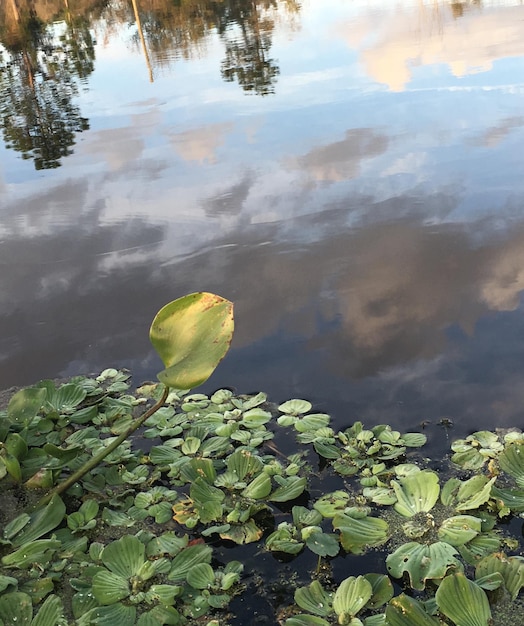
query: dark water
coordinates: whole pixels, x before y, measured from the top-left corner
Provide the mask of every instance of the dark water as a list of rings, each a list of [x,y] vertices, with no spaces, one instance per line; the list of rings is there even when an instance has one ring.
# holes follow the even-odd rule
[[[1,10],[0,108],[3,142],[0,148],[0,387],[29,384],[44,378],[91,372],[111,366],[131,368],[137,381],[154,377],[160,365],[148,342],[148,327],[158,308],[175,297],[194,291],[213,291],[236,302],[236,332],[232,350],[203,390],[229,385],[244,393],[264,389],[274,401],[303,396],[334,417],[337,428],[358,419],[369,425],[386,422],[407,429],[446,418],[455,422],[454,436],[482,428],[524,425],[524,6],[516,0],[453,3],[441,1],[249,0],[136,1],[105,1],[34,2],[32,17],[24,0],[8,0]]]

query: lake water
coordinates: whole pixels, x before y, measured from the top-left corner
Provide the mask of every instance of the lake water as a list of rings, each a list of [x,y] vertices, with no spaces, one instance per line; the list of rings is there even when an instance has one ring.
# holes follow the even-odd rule
[[[148,343],[148,328],[158,308],[174,298],[195,291],[213,291],[235,302],[236,332],[231,351],[202,390],[231,386],[242,392],[265,390],[275,402],[294,397],[308,398],[340,428],[359,418],[368,425],[387,422],[409,431],[424,421],[453,420],[457,435],[481,428],[524,425],[524,6],[517,0],[450,2],[435,0],[223,0],[182,0],[34,1],[37,18],[28,25],[26,0],[8,0],[1,9],[0,105],[3,140],[0,150],[0,388],[113,367],[129,367],[137,382],[154,377],[161,364]]]

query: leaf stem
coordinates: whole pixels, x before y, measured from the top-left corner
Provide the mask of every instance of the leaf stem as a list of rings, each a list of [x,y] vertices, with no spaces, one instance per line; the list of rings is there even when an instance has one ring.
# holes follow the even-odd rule
[[[169,393],[169,387],[165,386],[163,393],[160,399],[142,415],[136,419],[126,431],[122,433],[107,446],[89,460],[68,478],[60,483],[43,497],[37,504],[37,508],[48,503],[55,494],[57,495],[62,493],[68,489],[82,478],[87,473],[98,465],[113,451],[141,426],[150,417],[163,406]]]

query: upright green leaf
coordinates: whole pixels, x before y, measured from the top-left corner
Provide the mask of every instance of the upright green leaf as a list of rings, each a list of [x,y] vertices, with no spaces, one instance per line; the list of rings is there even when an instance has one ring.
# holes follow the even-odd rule
[[[436,593],[436,601],[441,612],[454,622],[455,626],[488,626],[491,622],[491,612],[488,599],[484,591],[476,584],[468,579],[461,573],[445,576]]]
[[[353,617],[365,606],[372,596],[373,592],[371,583],[362,576],[355,577],[351,576],[342,581],[336,591],[333,600],[333,608],[339,617],[339,623],[345,623],[340,621],[341,616]]]
[[[476,578],[485,577],[494,573],[500,573],[504,581],[504,584],[514,601],[524,585],[524,557],[518,556],[511,556],[509,557],[502,553],[495,553],[484,558],[478,563],[475,574]]]
[[[432,509],[438,498],[440,490],[438,474],[430,470],[423,470],[400,478],[391,482],[397,498],[397,503],[393,506],[397,512],[406,517],[411,517],[420,512],[427,512]]]
[[[381,574],[374,573],[364,574],[364,578],[372,585],[372,596],[367,605],[368,608],[372,608],[374,609],[382,606],[388,602],[393,596],[394,591],[392,583],[388,576]]]
[[[193,389],[207,380],[229,349],[234,328],[233,313],[233,304],[220,296],[204,292],[199,292],[182,297],[164,306],[154,318],[150,331],[150,340],[163,362],[166,369],[158,374],[158,379],[167,386],[182,389]]]
[[[318,580],[314,580],[309,586],[296,589],[294,596],[295,601],[300,608],[321,617],[326,617],[331,613],[332,607],[332,594],[324,590],[322,586]]]
[[[517,441],[506,446],[503,453],[499,457],[499,463],[501,468],[507,473],[514,477],[519,487],[524,487],[524,442],[520,441]]]

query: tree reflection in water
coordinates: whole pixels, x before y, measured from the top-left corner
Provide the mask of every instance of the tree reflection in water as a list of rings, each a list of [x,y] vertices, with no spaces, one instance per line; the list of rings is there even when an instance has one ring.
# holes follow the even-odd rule
[[[33,159],[36,170],[55,168],[59,166],[61,158],[71,154],[76,134],[89,128],[88,120],[81,115],[79,108],[73,101],[78,92],[78,82],[87,78],[94,68],[94,43],[86,20],[71,19],[56,24],[45,24],[33,10],[25,11],[17,5],[17,0],[11,0],[13,4],[16,28],[5,34],[4,49],[0,65],[0,124],[6,146],[19,151],[24,159]]]
[[[274,92],[274,86],[280,71],[276,62],[269,54],[278,13],[291,17],[299,12],[300,6],[296,0],[180,0],[174,3],[168,3],[163,0],[143,0],[138,3],[144,39],[155,65],[164,66],[178,56],[189,58],[200,55],[205,45],[206,37],[216,31],[225,47],[225,56],[221,65],[221,76],[228,82],[236,81],[245,91],[264,96]]]
[[[72,154],[76,135],[90,127],[75,101],[80,85],[93,72],[95,57],[94,31],[105,39],[116,29],[134,22],[138,30],[135,43],[141,45],[149,67],[151,81],[156,68],[168,66],[176,58],[189,58],[200,55],[209,36],[216,34],[225,45],[225,56],[221,64],[221,76],[228,82],[237,81],[244,91],[263,96],[273,93],[280,69],[270,54],[273,33],[279,12],[290,18],[299,12],[300,5],[294,0],[138,0],[132,3],[125,0],[77,0],[74,15],[67,1],[9,0],[0,9],[0,125],[6,146],[20,152],[23,159],[32,159],[37,170],[60,167],[62,158]]]

